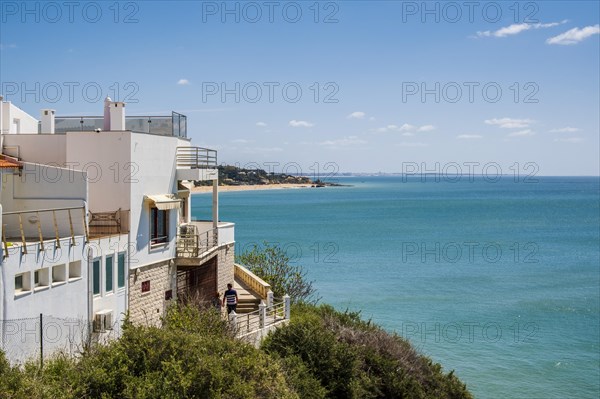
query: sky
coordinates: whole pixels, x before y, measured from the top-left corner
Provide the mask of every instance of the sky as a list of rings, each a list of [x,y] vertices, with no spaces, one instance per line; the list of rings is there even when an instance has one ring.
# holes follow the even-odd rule
[[[520,179],[534,175],[599,175],[600,89],[600,1],[451,2],[375,1],[310,1],[59,1],[0,1],[0,96],[36,117],[44,107],[56,109],[58,115],[102,115],[104,96],[127,103],[127,115],[169,115],[172,110],[188,116],[188,134],[194,145],[218,150],[219,163],[279,172],[330,175],[346,172],[428,173],[473,175],[508,174]]]

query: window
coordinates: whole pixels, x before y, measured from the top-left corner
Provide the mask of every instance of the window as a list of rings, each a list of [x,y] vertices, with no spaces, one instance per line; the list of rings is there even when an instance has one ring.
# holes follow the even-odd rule
[[[27,273],[23,273],[16,275],[14,280],[15,284],[15,294],[17,294],[27,292],[31,290],[31,279],[30,272],[25,272]]]
[[[77,279],[81,277],[81,261],[75,261],[77,262],[73,262],[69,263],[69,278],[70,280]]]
[[[160,210],[156,208],[151,208],[150,221],[150,235],[151,245],[162,244],[169,242],[168,231],[168,210]]]
[[[100,293],[100,260],[98,259],[93,261],[92,269],[93,268],[92,272],[93,276],[93,294],[95,295],[99,295]]]
[[[105,292],[112,292],[113,290],[113,257],[111,254],[110,256],[106,256],[105,263]]]
[[[64,283],[66,280],[66,266],[67,265],[63,264],[61,265],[53,266],[52,269],[52,284]]]
[[[48,267],[43,269],[35,270],[34,275],[34,286],[35,290],[48,287],[49,283],[49,271]]]
[[[125,285],[125,253],[119,253],[118,256],[118,263],[117,280],[117,284],[118,288],[123,288]]]

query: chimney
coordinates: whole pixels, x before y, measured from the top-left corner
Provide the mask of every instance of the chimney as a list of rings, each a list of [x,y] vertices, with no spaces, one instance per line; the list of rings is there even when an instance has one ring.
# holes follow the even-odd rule
[[[54,134],[55,132],[55,110],[49,109],[41,109],[41,133],[45,133]]]
[[[110,105],[112,102],[111,98],[107,96],[104,101],[104,111],[103,126],[103,130],[105,131],[109,131],[110,129]]]
[[[122,131],[126,130],[125,127],[125,102],[112,102],[110,105],[110,131]]]

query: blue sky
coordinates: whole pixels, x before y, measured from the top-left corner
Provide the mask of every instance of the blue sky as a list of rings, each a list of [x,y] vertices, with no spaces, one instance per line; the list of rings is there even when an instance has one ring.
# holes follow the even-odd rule
[[[415,166],[432,171],[471,170],[478,174],[491,165],[506,174],[569,175],[599,175],[600,46],[598,1],[474,2],[344,1],[251,2],[151,1],[127,2],[5,2],[1,2],[0,33],[0,92],[10,101],[37,117],[41,108],[55,108],[59,115],[94,115],[102,113],[102,100],[105,95],[127,102],[127,114],[165,114],[172,110],[187,114],[193,144],[218,149],[220,163],[255,164],[278,171],[297,163],[305,174],[316,168],[349,172],[402,172]]]

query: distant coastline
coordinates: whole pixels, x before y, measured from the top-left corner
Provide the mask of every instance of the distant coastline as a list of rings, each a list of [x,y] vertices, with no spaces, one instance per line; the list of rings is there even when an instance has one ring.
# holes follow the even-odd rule
[[[219,182],[219,191],[245,191],[262,190],[285,189],[310,188],[310,187],[317,188],[332,186],[342,186],[341,184],[325,181],[319,179],[313,180],[308,177],[279,173],[270,173],[260,169],[246,169],[228,165],[218,166]],[[212,183],[208,181],[197,181],[191,191],[194,193],[199,193],[212,192]]]
[[[279,184],[246,185],[219,186],[219,192],[247,191],[276,190],[283,189],[301,189],[310,188],[315,185],[311,183],[281,183]],[[212,186],[198,186],[191,189],[191,193],[208,193],[212,192]]]

